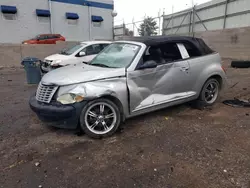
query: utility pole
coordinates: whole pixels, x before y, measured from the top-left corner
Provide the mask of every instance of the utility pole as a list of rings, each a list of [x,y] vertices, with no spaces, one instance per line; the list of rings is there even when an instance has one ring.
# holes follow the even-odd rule
[[[174,10],[174,5],[172,5],[172,21],[171,30],[173,34],[174,21],[173,17],[174,18],[173,16]]]
[[[195,24],[195,9],[194,0],[190,0],[192,1],[192,35],[194,38]]]
[[[162,16],[163,20],[162,31],[162,35],[165,35],[164,28],[165,27],[164,24],[164,20],[165,12],[165,8],[163,8],[163,12]]]
[[[134,16],[132,20],[133,28],[133,35],[135,35],[135,29]]]
[[[125,22],[123,18],[123,39],[126,34],[126,29],[125,31],[126,27]]]
[[[160,8],[158,13],[159,23],[159,35],[161,35],[161,10]]]

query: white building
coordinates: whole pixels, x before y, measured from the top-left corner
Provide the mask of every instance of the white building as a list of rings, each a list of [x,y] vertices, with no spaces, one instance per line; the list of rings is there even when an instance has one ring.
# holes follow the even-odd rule
[[[42,0],[0,0],[0,43],[19,43],[24,40],[32,38],[39,34],[47,34],[51,33],[63,35],[67,41],[79,41],[100,39],[104,39],[108,40],[113,38],[113,22],[112,13],[114,5],[112,0]]]

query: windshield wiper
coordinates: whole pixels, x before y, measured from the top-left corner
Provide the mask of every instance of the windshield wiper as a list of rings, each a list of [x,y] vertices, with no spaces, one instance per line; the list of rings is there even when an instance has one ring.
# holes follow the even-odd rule
[[[69,55],[66,50],[63,50],[58,54]]]
[[[64,51],[61,51],[59,54],[67,55],[68,54]]]
[[[90,65],[102,67],[109,68],[113,68],[115,67],[111,67],[107,65],[97,63],[95,64],[90,64]]]

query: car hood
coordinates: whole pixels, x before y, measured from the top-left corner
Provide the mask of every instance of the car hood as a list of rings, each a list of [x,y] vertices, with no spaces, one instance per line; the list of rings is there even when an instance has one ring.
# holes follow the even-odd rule
[[[52,61],[59,60],[63,60],[61,61],[66,60],[67,60],[71,58],[73,58],[69,55],[56,54],[52,54],[54,55],[51,55],[45,58],[45,60]]]
[[[94,66],[89,65],[80,63],[82,64],[77,64],[64,67],[56,69],[44,75],[41,81],[43,84],[52,85],[58,85],[60,86],[80,83],[93,81],[102,79],[106,79],[116,77],[125,76],[125,68],[106,68]]]

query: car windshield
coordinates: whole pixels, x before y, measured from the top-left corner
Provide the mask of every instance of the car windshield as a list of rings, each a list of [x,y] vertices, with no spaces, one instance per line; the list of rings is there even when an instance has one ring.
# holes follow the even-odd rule
[[[73,46],[74,47],[67,48],[61,51],[59,54],[68,55],[70,55],[77,51],[81,48],[87,45],[85,43],[81,43],[81,44]]]
[[[90,62],[91,65],[96,66],[114,68],[121,68],[126,67],[132,62],[134,58],[137,54],[140,48],[140,46],[134,44],[126,43],[113,43],[107,47],[98,55]]]

